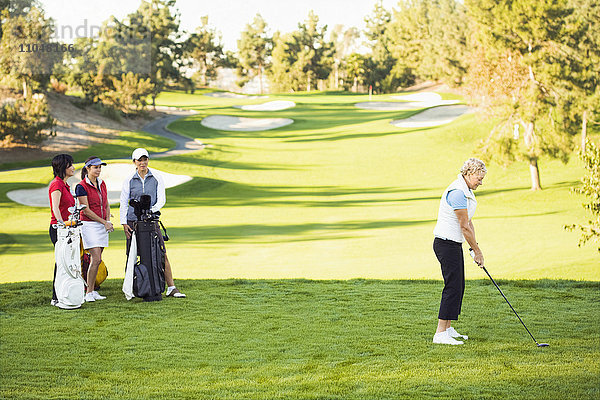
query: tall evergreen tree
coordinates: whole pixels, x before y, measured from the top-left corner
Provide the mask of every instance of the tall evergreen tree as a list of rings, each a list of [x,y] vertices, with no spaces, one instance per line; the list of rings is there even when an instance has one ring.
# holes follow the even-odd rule
[[[554,85],[548,72],[560,64],[561,56],[557,52],[557,45],[562,39],[566,19],[571,15],[573,10],[564,3],[557,0],[468,0],[466,4],[473,26],[474,54],[470,76],[470,85],[472,92],[487,100],[501,121],[482,147],[488,158],[504,154],[505,160],[524,159],[529,163],[532,190],[541,190],[538,160],[544,154],[567,161],[571,147],[571,140],[556,109],[555,98],[552,93]],[[520,136],[520,128],[523,132],[523,142],[517,140]]]
[[[291,44],[291,50],[297,54],[297,67],[302,69],[306,77],[306,90],[309,91],[313,88],[314,81],[328,78],[331,69],[332,59],[332,44],[325,40],[325,34],[327,30],[327,25],[318,26],[319,18],[311,9],[305,22],[298,25],[300,30],[293,32],[293,40]]]
[[[245,28],[241,33],[241,38],[237,41],[239,58],[238,75],[244,78],[246,82],[257,75],[260,85],[260,94],[263,94],[263,77],[265,69],[268,68],[273,42],[267,31],[267,25],[261,15],[257,14],[254,18],[252,24],[247,24]]]
[[[219,37],[215,29],[211,27],[208,22],[208,16],[202,16],[200,24],[184,44],[185,54],[194,60],[194,64],[198,71],[200,78],[200,84],[205,87],[210,79],[214,79],[217,75],[217,69],[224,64],[225,56]]]
[[[333,45],[325,40],[326,26],[318,26],[319,17],[311,10],[306,21],[298,24],[299,30],[283,35],[275,34],[273,40],[275,44],[272,54],[272,63],[269,73],[270,79],[275,90],[286,91],[311,90],[314,86],[315,80],[327,79],[331,70]]]
[[[398,62],[392,71],[396,76],[408,78],[411,74],[415,79],[424,80],[441,80],[453,86],[460,84],[467,70],[466,53],[466,40],[468,27],[465,8],[463,4],[454,0],[401,0],[386,32],[391,53]]]
[[[42,8],[31,6],[24,9],[15,9],[15,14],[11,15],[8,7],[1,11],[0,18],[2,22],[2,36],[0,40],[0,69],[4,73],[12,76],[22,82],[23,96],[28,98],[31,93],[30,87],[32,83],[42,87],[48,83],[55,64],[62,60],[62,53],[58,51],[47,51],[47,47],[40,47],[52,44],[59,45],[52,41],[54,26],[52,19],[46,17]]]
[[[368,40],[371,53],[364,59],[366,72],[365,83],[373,87],[374,91],[390,91],[395,90],[399,83],[395,76],[390,73],[394,67],[397,61],[391,52],[389,46],[389,40],[386,34],[391,20],[391,12],[384,8],[382,0],[379,0],[375,5],[371,15],[365,17],[366,27],[365,33]]]
[[[353,53],[348,56],[344,58],[344,74],[345,78],[344,82],[346,87],[350,88],[354,92],[358,92],[358,86],[364,84],[366,75],[365,58],[362,54],[357,53]]]
[[[573,11],[566,19],[560,41],[556,44],[558,51],[557,63],[553,67],[543,71],[549,81],[553,82],[553,92],[558,112],[566,129],[572,133],[581,131],[581,150],[585,153],[588,124],[596,124],[600,123],[598,119],[600,112],[600,75],[597,70],[600,63],[600,4],[593,0],[572,0],[568,3]]]
[[[339,89],[340,81],[346,81],[344,62],[348,56],[357,50],[357,42],[360,37],[360,31],[355,27],[351,27],[345,30],[343,25],[339,24],[333,27],[333,29],[330,35],[330,41],[333,45],[333,52],[332,56],[333,60],[332,68],[333,88]]]
[[[153,86],[151,97],[154,108],[157,95],[162,91],[169,80],[176,82],[181,78],[180,69],[182,62],[183,47],[180,42],[179,23],[179,13],[175,8],[176,0],[143,0],[136,12],[128,16],[133,28],[141,34],[149,36],[150,50],[150,56],[147,60],[150,64],[149,77]]]

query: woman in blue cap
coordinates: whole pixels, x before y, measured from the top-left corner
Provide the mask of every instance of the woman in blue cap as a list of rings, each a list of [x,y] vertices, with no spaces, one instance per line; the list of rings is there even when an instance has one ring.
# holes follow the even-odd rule
[[[99,158],[94,156],[87,159],[81,173],[81,182],[76,186],[75,193],[78,198],[80,203],[87,206],[82,212],[81,219],[83,223],[82,230],[82,237],[84,249],[88,250],[92,254],[87,276],[87,287],[85,297],[85,302],[106,299],[94,290],[98,267],[102,260],[102,253],[104,248],[108,246],[108,233],[114,231],[113,225],[110,221],[110,207],[108,201],[107,190],[105,182],[99,177],[101,172],[101,167],[108,165]]]

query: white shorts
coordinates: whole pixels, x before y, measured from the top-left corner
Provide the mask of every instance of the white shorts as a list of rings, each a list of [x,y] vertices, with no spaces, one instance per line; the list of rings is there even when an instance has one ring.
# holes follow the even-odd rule
[[[84,249],[88,249],[97,247],[101,247],[103,248],[108,247],[109,236],[104,225],[102,223],[94,221],[83,221],[82,231],[82,235],[83,245]]]

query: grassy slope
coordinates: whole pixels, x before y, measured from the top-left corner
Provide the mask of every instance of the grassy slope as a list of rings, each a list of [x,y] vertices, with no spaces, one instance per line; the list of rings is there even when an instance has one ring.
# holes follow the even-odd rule
[[[440,194],[489,127],[489,123],[470,114],[447,126],[421,130],[401,130],[388,124],[391,119],[408,116],[409,112],[385,112],[358,110],[353,105],[367,96],[332,94],[272,96],[267,100],[289,99],[298,103],[296,108],[275,112],[248,112],[230,107],[236,104],[259,103],[266,100],[215,99],[199,94],[164,93],[158,104],[190,107],[199,111],[199,115],[170,124],[171,129],[214,145],[211,149],[188,155],[152,161],[151,166],[173,173],[193,175],[194,181],[167,191],[168,201],[162,217],[173,239],[168,248],[178,278],[295,278],[340,279],[360,277],[375,278],[439,278],[439,267],[430,248]],[[478,192],[479,204],[475,222],[479,240],[493,275],[504,278],[558,278],[599,280],[598,256],[593,245],[577,249],[578,234],[564,231],[562,225],[586,220],[587,216],[579,198],[568,191],[584,173],[575,157],[567,166],[546,159],[541,162],[544,191],[533,193],[528,188],[528,172],[525,164],[516,164],[505,170],[492,164],[484,185]],[[5,197],[6,190],[45,183],[49,178],[46,169],[0,172],[0,242],[13,245],[2,247],[0,258],[0,281],[43,280],[51,276],[52,249],[47,238],[47,210],[17,206]],[[208,114],[293,118],[296,122],[287,128],[262,132],[221,132],[205,128],[198,122]],[[105,257],[113,278],[123,275],[123,233],[113,232]],[[485,277],[476,267],[468,268],[467,278]],[[129,151],[132,146],[124,145],[120,150]]]
[[[489,281],[470,281],[458,329],[471,337],[462,347],[431,345],[439,296],[440,283],[429,281],[235,281],[186,281],[186,300],[167,299],[159,303],[125,302],[120,291],[121,280],[109,280],[102,286],[109,299],[91,304],[78,311],[60,311],[47,305],[49,283],[31,282],[0,285],[0,334],[2,338],[0,398],[9,399],[363,399],[436,398],[489,399],[597,399],[600,350],[596,333],[600,318],[599,284],[571,282],[499,282],[538,340],[551,343],[549,348],[538,349]]]

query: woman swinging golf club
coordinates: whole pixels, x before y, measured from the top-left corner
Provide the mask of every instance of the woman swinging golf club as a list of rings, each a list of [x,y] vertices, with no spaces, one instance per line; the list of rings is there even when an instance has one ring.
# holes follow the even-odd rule
[[[441,198],[438,215],[437,223],[434,230],[434,238],[433,248],[437,258],[440,262],[444,283],[438,317],[438,326],[432,342],[439,344],[459,345],[464,343],[456,338],[469,339],[466,335],[459,334],[451,325],[451,320],[457,320],[460,313],[465,286],[464,269],[464,262],[462,244],[465,239],[473,250],[473,259],[480,267],[484,267],[484,257],[475,237],[475,232],[472,220],[477,204],[473,191],[480,186],[487,172],[485,165],[481,160],[474,158],[469,158],[463,165],[457,178],[444,192]]]

